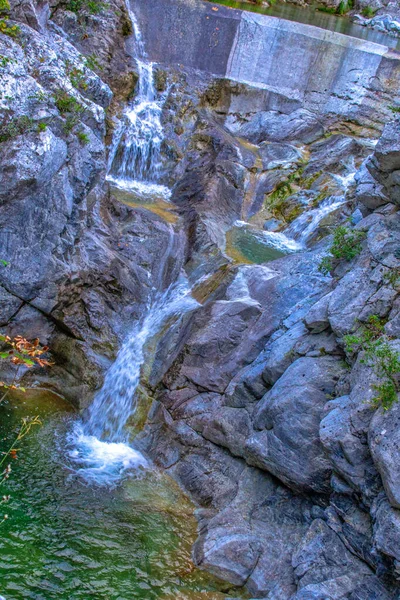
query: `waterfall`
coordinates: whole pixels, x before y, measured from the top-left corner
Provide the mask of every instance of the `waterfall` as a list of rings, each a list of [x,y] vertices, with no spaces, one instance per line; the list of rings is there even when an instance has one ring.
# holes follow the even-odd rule
[[[115,361],[107,373],[101,391],[98,393],[88,411],[85,429],[89,434],[112,442],[125,440],[124,428],[129,417],[135,409],[134,395],[140,380],[141,367],[144,361],[144,351],[146,342],[159,332],[165,322],[172,317],[179,316],[198,305],[197,301],[192,298],[186,280],[182,277],[177,283],[171,286],[164,292],[157,295],[142,321],[136,325],[122,346]]]
[[[170,286],[166,291],[156,293],[143,318],[135,325],[118,352],[117,358],[106,374],[103,386],[86,412],[82,421],[78,421],[67,439],[70,457],[78,467],[77,472],[88,481],[94,481],[98,484],[110,484],[117,480],[124,470],[147,465],[144,457],[128,445],[128,435],[125,430],[126,423],[135,410],[135,394],[140,381],[141,369],[146,357],[146,344],[172,319],[176,320],[182,315],[198,306],[197,301],[191,296],[186,277],[182,276],[178,281]]]
[[[146,345],[161,331],[165,324],[172,325],[171,320],[177,320],[180,316],[199,305],[191,295],[186,278],[182,276],[165,291],[154,290],[142,319],[134,326],[121,347],[115,361],[106,373],[104,383],[81,420],[77,421],[67,437],[68,452],[74,471],[87,481],[102,485],[109,485],[116,482],[124,471],[147,466],[147,460],[128,444],[128,434],[125,427],[136,407],[135,395],[140,382],[141,370],[146,358]],[[128,4],[127,8],[132,22],[135,40],[135,52],[139,73],[138,93],[136,98],[127,108],[114,136],[110,152],[108,179],[117,186],[141,196],[156,195],[169,196],[169,189],[157,183],[161,161],[160,157],[163,132],[161,116],[164,97],[158,97],[154,84],[152,63],[147,61],[144,45],[137,21]],[[160,262],[160,274],[163,270],[173,247],[171,238],[166,254]]]
[[[135,40],[135,57],[139,75],[137,96],[125,111],[113,137],[108,162],[108,180],[118,187],[138,194],[142,196],[160,196],[164,199],[169,199],[170,191],[166,186],[158,184],[161,168],[161,148],[164,137],[161,116],[166,94],[157,94],[154,83],[154,64],[148,61],[143,41],[137,20],[129,5],[129,0],[127,0],[127,8],[132,24]]]

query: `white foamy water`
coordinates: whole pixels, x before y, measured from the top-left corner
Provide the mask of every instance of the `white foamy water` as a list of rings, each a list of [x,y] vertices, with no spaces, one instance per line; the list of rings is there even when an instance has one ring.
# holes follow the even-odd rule
[[[140,381],[141,369],[146,357],[145,347],[147,342],[161,330],[166,321],[181,315],[198,306],[198,302],[191,296],[186,278],[182,277],[164,292],[156,294],[145,315],[135,326],[121,347],[116,359],[106,374],[103,386],[84,415],[83,421],[78,421],[67,439],[70,449],[69,456],[76,465],[76,472],[88,481],[94,481],[98,484],[111,484],[127,469],[146,466],[146,461],[140,454],[129,446],[128,441],[129,436],[125,429],[126,423],[137,407],[135,395]]]
[[[148,61],[137,20],[127,1],[127,7],[131,20],[135,36],[136,48],[136,61],[139,73],[138,91],[135,99],[126,109],[114,134],[110,150],[108,164],[108,179],[114,182],[119,181],[119,187],[148,195],[152,194],[160,176],[161,164],[161,148],[164,137],[163,128],[161,121],[162,110],[167,94],[158,94],[154,85],[154,64]],[[163,186],[159,186],[164,198],[168,198],[170,194],[169,190]]]
[[[106,177],[108,181],[118,188],[132,193],[144,199],[151,199],[160,198],[166,201],[170,200],[171,191],[168,187],[158,184],[147,182],[135,181],[118,178],[115,178],[110,175]]]
[[[262,233],[263,239],[263,243],[283,252],[289,253],[297,251],[301,249],[302,247],[301,243],[298,242],[282,232],[270,232],[264,231]]]
[[[81,477],[89,483],[94,483],[98,485],[105,485],[109,486],[117,482],[126,471],[140,471],[145,469],[150,465],[142,454],[123,442],[105,442],[92,435],[87,435],[82,422],[77,422],[72,431],[67,437],[67,442],[70,448],[68,454],[74,465],[76,465],[75,473]]]

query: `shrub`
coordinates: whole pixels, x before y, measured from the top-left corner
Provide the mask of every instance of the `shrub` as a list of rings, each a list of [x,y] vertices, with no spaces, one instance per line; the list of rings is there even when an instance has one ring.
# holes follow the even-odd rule
[[[84,109],[75,98],[63,90],[58,90],[55,94],[54,98],[56,107],[57,107],[61,114],[65,114],[70,113],[77,114],[82,113]]]
[[[0,19],[0,32],[13,38],[15,38],[19,35],[20,31],[21,31],[19,26],[15,25],[8,25],[7,18],[8,17],[3,17],[5,18]]]
[[[364,17],[368,18],[372,18],[377,10],[370,6],[367,6],[362,9],[362,13]]]
[[[85,58],[85,67],[93,71],[100,70],[101,72],[102,68],[95,55],[91,54]]]
[[[342,225],[335,228],[332,245],[329,249],[330,255],[323,258],[319,266],[319,269],[322,273],[327,274],[333,269],[333,259],[350,261],[358,255],[362,249],[362,241],[365,236],[365,232],[358,230],[351,229],[346,226]]]
[[[24,115],[17,118],[11,119],[7,122],[3,122],[0,126],[0,143],[7,141],[16,137],[24,133],[32,131],[34,122],[30,117]]]
[[[358,334],[352,334],[344,336],[345,351],[349,354],[357,354],[362,351],[364,354],[361,362],[370,366],[381,381],[373,386],[376,393],[372,400],[373,404],[380,406],[385,410],[389,410],[397,400],[397,396],[400,389],[399,374],[400,376],[400,354],[391,347],[389,343],[389,339],[384,333],[384,329],[385,321],[376,315],[371,315],[368,320],[361,328]]]
[[[98,14],[107,7],[107,3],[103,2],[99,0],[69,0],[69,1],[66,7],[70,12],[78,13],[82,11],[86,11],[93,15]]]

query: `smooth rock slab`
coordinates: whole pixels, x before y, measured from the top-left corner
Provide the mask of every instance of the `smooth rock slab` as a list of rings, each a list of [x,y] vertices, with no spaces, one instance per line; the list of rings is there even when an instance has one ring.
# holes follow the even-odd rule
[[[291,488],[300,491],[315,491],[325,493],[330,490],[331,463],[326,457],[319,438],[319,429],[322,412],[327,400],[327,396],[334,392],[335,386],[344,370],[338,359],[330,357],[318,358],[303,357],[294,362],[259,403],[253,418],[255,433],[247,440],[246,455],[248,462],[272,473]]]

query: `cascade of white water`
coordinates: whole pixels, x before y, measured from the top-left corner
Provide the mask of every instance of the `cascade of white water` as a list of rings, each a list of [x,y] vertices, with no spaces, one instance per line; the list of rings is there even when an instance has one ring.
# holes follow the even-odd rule
[[[108,169],[108,180],[123,189],[137,193],[143,196],[161,196],[166,200],[170,195],[170,190],[166,187],[157,183],[159,179],[161,166],[161,148],[164,137],[161,119],[163,105],[165,101],[165,94],[158,94],[154,85],[154,65],[147,58],[138,22],[127,1],[127,8],[132,24],[135,40],[135,58],[138,68],[139,75],[137,96],[126,109],[114,135],[109,154]]]
[[[102,388],[95,398],[88,411],[84,429],[90,434],[108,441],[120,441],[125,440],[124,427],[129,417],[135,410],[134,396],[140,379],[141,367],[144,361],[144,354],[146,342],[159,332],[163,324],[172,317],[183,314],[198,305],[197,301],[191,296],[186,279],[181,278],[177,283],[171,286],[165,292],[157,294],[143,319],[134,328],[122,346],[115,361],[108,371]]]
[[[147,462],[141,454],[129,446],[125,425],[137,406],[135,396],[140,380],[142,366],[145,360],[146,344],[160,332],[165,323],[178,318],[199,304],[192,298],[186,278],[182,277],[165,291],[154,293],[141,320],[135,325],[123,344],[115,361],[106,374],[103,386],[86,412],[83,419],[77,422],[67,438],[69,453],[76,470],[86,481],[109,485],[116,481],[124,470],[146,466]],[[163,136],[161,117],[163,98],[157,96],[153,79],[153,64],[147,61],[144,45],[137,21],[127,2],[135,37],[137,62],[139,71],[139,85],[137,97],[127,109],[115,135],[110,153],[108,178],[118,186],[141,195],[158,194],[168,196],[169,190],[157,183],[160,166],[160,155]],[[173,231],[171,231],[170,243],[164,257],[160,262],[160,282],[166,262],[172,251]]]
[[[146,345],[162,328],[165,322],[178,317],[199,305],[191,295],[186,278],[182,277],[176,282],[165,291],[157,293],[143,318],[133,329],[121,347],[116,359],[106,374],[103,386],[86,412],[84,420],[77,422],[68,439],[70,450],[70,456],[78,467],[78,472],[86,479],[100,484],[104,483],[109,484],[116,480],[125,469],[145,466],[146,460],[127,444],[127,435],[124,429],[129,417],[134,413],[136,405],[135,394],[140,381],[141,369],[144,362]]]

